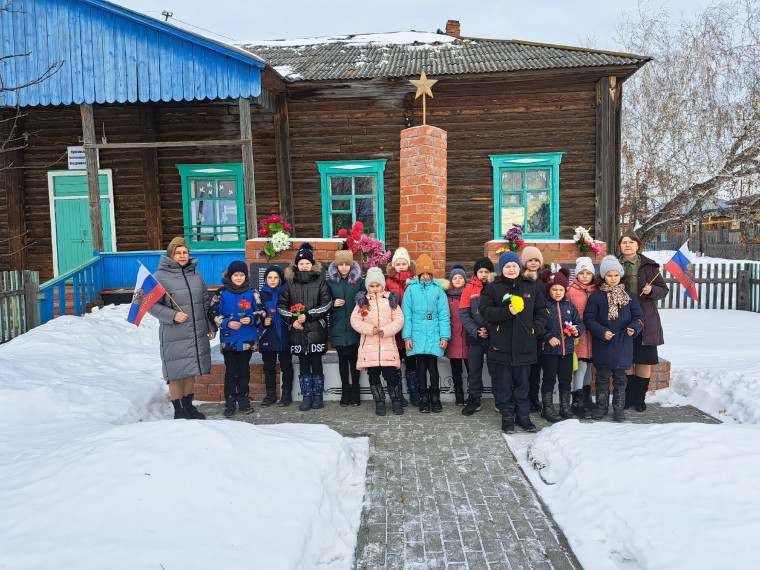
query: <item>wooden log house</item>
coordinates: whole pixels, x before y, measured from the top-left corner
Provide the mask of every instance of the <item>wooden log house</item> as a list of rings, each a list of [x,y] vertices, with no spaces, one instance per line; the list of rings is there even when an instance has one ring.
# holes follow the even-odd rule
[[[427,123],[448,132],[448,187],[447,264],[472,261],[483,254],[483,243],[502,236],[513,220],[525,223],[530,239],[570,239],[575,225],[592,227],[598,239],[613,240],[618,233],[620,138],[620,101],[623,81],[648,61],[647,57],[516,41],[476,39],[461,36],[458,22],[449,21],[445,34],[405,33],[231,45],[216,42],[101,0],[19,0],[14,11],[0,12],[0,72],[5,86],[25,85],[54,63],[61,69],[37,85],[0,92],[0,113],[17,120],[0,123],[0,130],[22,144],[0,156],[0,160],[0,269],[34,269],[49,279],[97,251],[162,250],[174,235],[187,234],[193,249],[244,250],[246,238],[256,237],[257,219],[276,211],[293,224],[298,239],[329,238],[358,218],[391,249],[399,243],[400,131],[422,123],[422,103],[410,82],[423,70],[438,82],[427,105]],[[84,169],[76,170],[77,148],[84,147]]]

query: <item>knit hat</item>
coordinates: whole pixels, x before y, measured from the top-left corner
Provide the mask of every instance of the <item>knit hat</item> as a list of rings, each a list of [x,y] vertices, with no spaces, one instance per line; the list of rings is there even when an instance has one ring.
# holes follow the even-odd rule
[[[461,264],[454,264],[451,269],[449,277],[449,281],[451,281],[455,275],[460,275],[464,278],[465,282],[467,281],[466,268]]]
[[[510,251],[506,251],[500,255],[498,263],[499,267],[499,273],[501,274],[505,265],[510,262],[515,262],[522,270],[522,264],[519,258],[515,252]]]
[[[487,257],[482,257],[475,262],[473,271],[476,275],[480,268],[485,268],[489,270],[489,272],[494,272],[494,266],[492,261]]]
[[[418,276],[422,274],[427,273],[433,274],[434,270],[433,263],[432,259],[427,254],[423,253],[419,257],[416,262],[416,275]]]
[[[295,264],[297,267],[299,260],[305,259],[309,261],[314,264],[313,248],[308,242],[304,242],[299,248],[295,258]]]
[[[576,277],[580,272],[585,271],[589,271],[593,274],[595,274],[595,269],[592,261],[590,257],[579,257],[576,261],[575,273]]]
[[[171,240],[167,248],[167,257],[171,258],[174,254],[177,247],[181,246],[187,248],[188,246],[186,241],[184,237],[178,236]]]
[[[563,287],[563,289],[567,290],[570,271],[565,268],[561,268],[554,273],[551,269],[547,269],[542,272],[541,277],[546,283],[547,291],[554,285],[559,285]]]
[[[531,259],[538,259],[543,266],[543,256],[541,252],[537,247],[531,246],[527,246],[522,250],[521,254],[521,258],[522,264],[526,263]]]
[[[285,278],[283,269],[278,265],[272,265],[267,268],[265,274],[264,278],[264,282],[266,285],[266,280],[269,274],[273,272],[277,273],[280,280],[280,286],[282,286],[284,282]]]
[[[344,263],[352,266],[354,262],[353,253],[349,250],[338,250],[335,254],[334,264],[337,265]]]
[[[625,273],[622,266],[616,257],[612,255],[607,255],[609,256],[604,257],[600,265],[600,274],[603,279],[609,271],[615,270],[619,272],[621,276]]]
[[[247,280],[249,277],[249,273],[247,265],[245,262],[237,260],[230,262],[226,272],[229,279],[234,273],[242,272]]]
[[[365,279],[365,285],[368,290],[369,286],[373,283],[379,283],[385,290],[385,278],[380,268],[376,267],[372,267],[368,269]]]
[[[404,259],[411,265],[411,259],[407,249],[403,247],[400,247],[395,250],[391,260],[391,265],[395,265],[395,263],[399,258]]]

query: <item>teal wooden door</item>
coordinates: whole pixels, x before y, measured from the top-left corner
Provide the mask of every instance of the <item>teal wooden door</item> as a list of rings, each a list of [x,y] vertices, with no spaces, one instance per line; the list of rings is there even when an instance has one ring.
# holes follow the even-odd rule
[[[92,238],[89,214],[89,201],[87,195],[87,181],[85,175],[53,176],[54,207],[58,274],[66,273],[92,258]],[[108,197],[108,176],[100,173],[99,178],[104,248],[106,252],[113,251],[111,231],[111,222],[110,201]]]

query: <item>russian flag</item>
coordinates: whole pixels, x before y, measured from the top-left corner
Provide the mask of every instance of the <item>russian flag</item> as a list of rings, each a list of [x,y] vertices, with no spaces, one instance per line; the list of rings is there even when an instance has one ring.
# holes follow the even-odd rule
[[[139,326],[144,315],[152,305],[156,303],[166,292],[163,287],[147,269],[141,263],[138,273],[132,302],[128,316],[127,321]]]
[[[691,268],[692,264],[688,257],[689,252],[686,241],[679,249],[670,260],[665,264],[664,269],[671,273],[685,289],[685,294],[696,302],[699,303],[697,289],[693,277]]]

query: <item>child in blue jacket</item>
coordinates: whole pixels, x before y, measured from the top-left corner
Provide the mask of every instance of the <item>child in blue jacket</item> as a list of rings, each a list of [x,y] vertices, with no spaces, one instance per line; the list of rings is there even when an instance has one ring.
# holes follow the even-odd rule
[[[261,405],[265,407],[270,406],[276,402],[277,373],[276,366],[279,358],[282,381],[280,399],[277,406],[289,406],[292,402],[292,391],[294,375],[288,326],[277,309],[277,304],[284,281],[284,271],[277,265],[272,265],[266,269],[265,282],[261,289],[260,296],[265,314],[261,328],[263,328],[259,341],[259,347],[262,357],[265,377],[266,395]]]
[[[241,261],[232,261],[223,275],[223,286],[215,293],[208,311],[208,318],[214,321],[220,331],[220,347],[225,363],[225,381],[224,385],[225,403],[224,417],[230,418],[235,414],[236,403],[241,412],[248,414],[253,411],[249,401],[250,361],[252,354],[258,347],[257,325],[263,317],[262,305],[259,295],[251,285],[246,263]]]
[[[573,304],[565,299],[570,273],[568,269],[562,268],[555,272],[556,266],[542,272],[541,278],[547,285],[546,305],[549,317],[543,333],[540,337],[541,351],[539,358],[543,375],[541,388],[542,416],[552,424],[563,419],[577,419],[571,408],[571,395],[573,367],[574,342],[584,331],[582,318]],[[553,390],[557,379],[559,379],[560,408],[559,415],[553,403]]]

